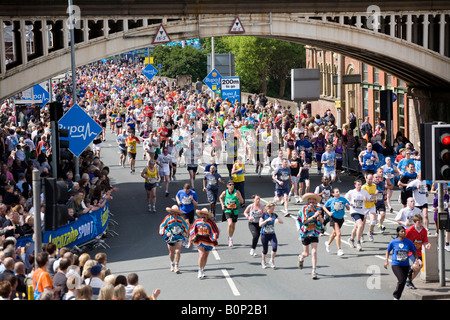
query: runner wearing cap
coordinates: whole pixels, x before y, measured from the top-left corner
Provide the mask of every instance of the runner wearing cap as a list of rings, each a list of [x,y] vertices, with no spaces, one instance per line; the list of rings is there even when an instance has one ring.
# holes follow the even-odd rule
[[[167,244],[169,252],[169,256],[171,263],[171,272],[180,273],[179,266],[181,251],[182,242],[186,240],[189,230],[188,225],[186,221],[183,217],[183,211],[180,210],[176,204],[171,207],[166,207],[166,211],[169,213],[163,220],[160,225],[159,229],[159,233],[163,238]]]

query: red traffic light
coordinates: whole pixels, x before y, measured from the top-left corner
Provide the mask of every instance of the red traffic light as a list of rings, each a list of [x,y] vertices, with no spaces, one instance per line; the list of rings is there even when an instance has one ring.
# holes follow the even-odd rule
[[[442,144],[447,145],[445,146],[450,146],[450,134],[446,134],[442,136],[441,139]]]

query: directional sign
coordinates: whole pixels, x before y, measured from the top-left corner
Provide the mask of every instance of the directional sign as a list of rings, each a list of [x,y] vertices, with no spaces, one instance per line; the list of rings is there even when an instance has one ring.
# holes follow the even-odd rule
[[[93,120],[82,108],[75,104],[64,115],[58,122],[58,127],[69,130],[69,149],[77,158],[102,131],[102,127]]]
[[[229,33],[235,34],[240,33],[245,33],[245,30],[239,18],[240,17],[236,17],[229,31]]]
[[[142,70],[142,73],[150,80],[158,73],[158,71],[153,65],[149,64]]]
[[[228,101],[234,104],[236,100],[238,100],[240,104],[241,101],[240,96],[240,78],[238,77],[223,77],[221,80],[222,99],[223,97],[224,101],[228,97]]]
[[[32,98],[31,96],[31,92],[29,96],[25,95],[23,95],[22,100],[27,100],[42,101],[41,107],[45,106],[49,101],[50,99],[50,95],[41,85],[37,84],[32,88],[33,96]]]
[[[167,33],[162,23],[160,25],[156,34],[153,40],[152,44],[159,44],[171,42],[170,38]]]
[[[214,92],[216,92],[220,87],[220,81],[222,77],[219,72],[215,69],[213,69],[203,80],[204,83]]]

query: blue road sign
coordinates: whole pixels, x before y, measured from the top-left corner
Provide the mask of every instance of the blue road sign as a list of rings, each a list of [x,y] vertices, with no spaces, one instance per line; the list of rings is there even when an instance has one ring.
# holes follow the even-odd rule
[[[50,99],[50,95],[41,85],[37,84],[38,85],[33,86],[33,97],[29,99],[27,98],[23,98],[23,100],[38,100],[42,101],[41,107],[45,106],[49,101]]]
[[[102,127],[93,120],[82,108],[75,104],[61,118],[58,122],[58,128],[68,129],[69,133],[67,140],[69,140],[69,149],[77,158],[102,131]]]
[[[241,102],[240,83],[240,78],[238,77],[223,77],[221,80],[222,99],[223,97],[224,101],[228,97],[228,101],[234,104],[237,99],[239,103]]]
[[[153,65],[149,64],[142,70],[142,73],[150,80],[158,73],[158,71]]]
[[[220,88],[221,80],[222,77],[219,72],[215,69],[213,69],[203,80],[204,83],[214,92],[215,92]]]

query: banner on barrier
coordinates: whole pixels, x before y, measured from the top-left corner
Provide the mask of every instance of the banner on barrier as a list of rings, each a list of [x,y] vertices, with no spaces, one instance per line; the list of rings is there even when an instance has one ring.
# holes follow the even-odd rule
[[[102,234],[106,229],[109,219],[109,205],[107,202],[104,207],[98,210],[83,215],[78,218],[78,220],[63,226],[62,226],[55,231],[43,231],[42,243],[55,243],[58,249],[64,247],[71,247],[82,244],[89,241]],[[17,238],[16,246],[24,247],[29,242],[33,241],[32,237]]]

